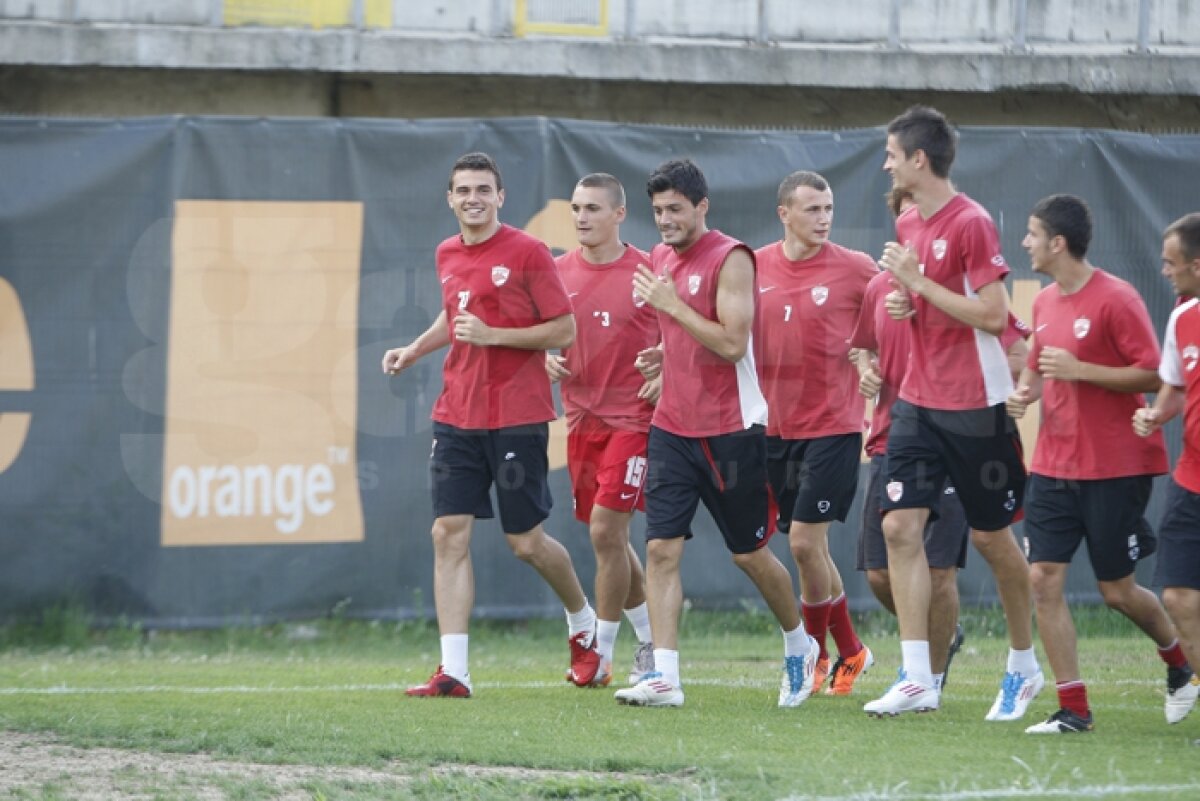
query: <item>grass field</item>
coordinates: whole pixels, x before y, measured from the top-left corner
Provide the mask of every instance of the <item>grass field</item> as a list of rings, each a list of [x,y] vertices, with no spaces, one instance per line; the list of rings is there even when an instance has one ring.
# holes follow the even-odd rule
[[[768,617],[760,613],[687,613],[681,649],[687,704],[681,709],[639,709],[616,705],[611,690],[580,690],[562,682],[567,653],[561,621],[478,625],[471,640],[475,699],[465,700],[406,699],[402,688],[425,678],[438,661],[436,628],[426,623],[368,623],[337,620],[243,630],[146,635],[132,627],[93,633],[67,615],[52,626],[0,629],[0,797],[39,799],[116,798],[177,799],[835,799],[963,799],[1051,798],[1200,799],[1200,711],[1177,726],[1166,726],[1161,709],[1165,670],[1148,642],[1112,613],[1093,609],[1081,616],[1081,658],[1098,727],[1091,735],[1034,738],[1022,730],[1057,707],[1050,687],[1035,703],[1028,720],[1011,725],[982,721],[998,685],[1006,646],[994,612],[966,617],[968,636],[938,713],[887,720],[867,719],[860,705],[883,691],[893,678],[900,650],[889,618],[871,615],[861,625],[878,663],[852,698],[814,697],[797,710],[775,708],[781,640]],[[623,630],[618,659],[631,655],[629,633]]]

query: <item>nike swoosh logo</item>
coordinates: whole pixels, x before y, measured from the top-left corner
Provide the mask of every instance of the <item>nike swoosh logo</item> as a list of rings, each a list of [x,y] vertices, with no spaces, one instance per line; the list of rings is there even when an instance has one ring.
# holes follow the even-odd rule
[[[1048,323],[1044,323],[1040,325],[1035,329],[1035,332],[1039,332],[1043,329],[1048,326]]]
[[[452,276],[446,276],[440,279],[440,283],[444,284],[452,278]]]
[[[637,493],[631,493],[627,494],[625,493],[621,493],[620,496],[622,500],[627,500],[633,498]]]
[[[568,298],[574,297],[580,294],[579,292],[572,292],[568,294]]]
[[[773,290],[777,287],[773,286],[767,287],[760,287],[759,290],[760,294],[762,294]]]

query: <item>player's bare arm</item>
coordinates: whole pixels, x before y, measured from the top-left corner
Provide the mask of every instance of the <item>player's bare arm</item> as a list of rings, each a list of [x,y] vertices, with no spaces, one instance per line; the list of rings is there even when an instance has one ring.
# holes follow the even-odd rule
[[[883,255],[878,262],[881,268],[887,270],[901,287],[924,299],[948,315],[965,324],[998,337],[1007,325],[1009,306],[1007,290],[1002,282],[995,281],[978,288],[976,297],[972,298],[950,290],[925,276],[920,272],[917,254],[913,249],[890,241],[885,247]]]
[[[643,267],[638,268],[639,272],[634,281],[635,290],[653,307],[675,319],[703,346],[727,361],[738,362],[746,353],[754,311],[754,272],[752,260],[748,253],[739,248],[731,252],[726,258],[719,272],[717,295],[717,321],[706,319],[680,299],[669,277],[660,278]]]
[[[1161,382],[1156,371],[1135,366],[1108,366],[1081,361],[1066,349],[1045,346],[1039,354],[1038,368],[1043,377],[1064,381],[1076,381],[1087,382],[1111,391],[1129,393],[1158,391]]]
[[[575,334],[574,314],[566,314],[541,323],[526,327],[491,327],[468,311],[460,311],[454,319],[454,336],[457,341],[484,347],[505,347],[527,350],[541,350],[568,347],[574,342]]]
[[[383,357],[382,364],[383,373],[396,375],[411,366],[424,356],[450,344],[451,340],[445,311],[443,310],[426,331],[407,346],[388,350]]]

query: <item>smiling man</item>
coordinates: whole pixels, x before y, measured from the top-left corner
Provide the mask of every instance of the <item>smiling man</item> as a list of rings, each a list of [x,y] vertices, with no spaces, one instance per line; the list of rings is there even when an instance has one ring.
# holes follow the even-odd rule
[[[1041,200],[1032,211],[1023,243],[1034,271],[1054,281],[1039,293],[1033,304],[1034,340],[1027,364],[1006,406],[1011,417],[1022,418],[1031,402],[1041,399],[1041,424],[1030,470],[1025,511],[1025,530],[1040,637],[1055,677],[1060,708],[1045,721],[1026,728],[1028,733],[1058,734],[1091,731],[1093,719],[1078,662],[1076,634],[1064,591],[1069,564],[1081,543],[1086,542],[1092,568],[1105,603],[1131,620],[1156,643],[1168,670],[1167,720],[1174,723],[1187,714],[1197,697],[1191,671],[1173,626],[1157,597],[1137,583],[1134,571],[1149,542],[1144,516],[1155,477],[1167,471],[1166,449],[1160,432],[1140,440],[1128,426],[1134,411],[1146,404],[1142,393],[1158,390],[1158,345],[1145,304],[1131,284],[1091,264],[1086,257],[1092,234],[1092,214],[1082,199],[1071,195],[1054,195]]]
[[[797,170],[782,181],[777,192],[777,213],[785,231],[782,239],[756,250],[762,341],[762,384],[768,407],[767,439],[768,469],[774,497],[779,503],[778,530],[789,535],[790,550],[799,570],[802,612],[807,631],[821,646],[814,679],[814,692],[830,677],[829,695],[849,695],[856,679],[874,663],[872,652],[860,642],[852,623],[840,573],[829,552],[828,534],[832,521],[844,522],[853,502],[858,484],[865,402],[857,390],[858,374],[846,356],[868,283],[879,272],[871,257],[829,241],[834,209],[833,193],[827,181],[817,173]],[[833,634],[839,655],[831,674],[826,634]]]
[[[683,600],[680,567],[684,545],[700,501],[708,508],[737,566],[750,578],[781,625],[785,654],[778,706],[797,707],[810,695],[818,644],[804,631],[788,571],[766,546],[775,525],[769,503],[765,439],[766,403],[758,385],[754,336],[757,300],[754,255],[743,243],[707,227],[708,184],[701,170],[688,159],[663,163],[648,179],[647,189],[662,242],[651,253],[654,270],[639,265],[632,290],[658,312],[663,348],[646,350],[638,357],[650,375],[661,371],[662,392],[650,426],[647,486],[647,588],[656,670],[634,686],[615,693],[620,703],[644,706],[682,706],[684,699],[679,670],[678,629]]]
[[[440,243],[435,255],[444,306],[430,327],[407,346],[386,351],[382,366],[385,373],[399,375],[425,355],[450,345],[444,364],[443,390],[433,409],[434,432],[431,469],[433,507],[434,593],[441,640],[442,663],[427,682],[407,689],[408,696],[470,698],[472,690],[468,669],[468,623],[474,599],[474,578],[469,546],[474,519],[494,517],[488,490],[495,485],[501,524],[511,551],[537,571],[559,597],[568,615],[571,679],[580,685],[593,681],[601,663],[594,644],[595,615],[584,594],[567,550],[542,529],[552,505],[548,487],[548,422],[556,417],[545,367],[545,349],[570,346],[576,331],[570,303],[548,248],[538,240],[498,220],[505,194],[499,169],[487,153],[461,155],[452,167],[446,198],[461,232]]]

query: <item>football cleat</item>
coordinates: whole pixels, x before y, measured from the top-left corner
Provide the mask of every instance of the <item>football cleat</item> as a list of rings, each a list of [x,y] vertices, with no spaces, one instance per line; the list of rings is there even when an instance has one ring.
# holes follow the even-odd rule
[[[566,675],[567,680],[579,687],[584,687],[592,685],[601,669],[601,658],[595,647],[595,639],[591,632],[580,632],[569,638],[569,643],[571,659],[570,667]]]
[[[411,697],[431,697],[470,698],[472,694],[469,675],[462,681],[444,673],[443,668],[440,664],[437,669],[426,683],[409,687],[405,694]]]
[[[819,692],[821,688],[830,674],[830,658],[827,656],[817,658],[814,669],[813,688],[814,693]]]
[[[641,642],[634,654],[633,665],[629,674],[628,682],[630,686],[636,685],[645,674],[653,672],[655,667],[654,658],[654,648],[651,642]]]
[[[954,636],[950,644],[947,654],[946,664],[943,673],[939,692],[944,691],[950,670],[951,665],[955,656],[961,648],[965,639],[965,633],[961,624],[956,624]]]
[[[1025,733],[1030,734],[1055,734],[1088,732],[1094,730],[1093,718],[1090,712],[1084,718],[1067,708],[1060,708],[1044,722],[1032,725],[1026,728]]]
[[[665,680],[660,673],[652,672],[647,674],[634,686],[616,691],[615,698],[621,704],[636,706],[644,706],[681,707],[684,702],[684,694],[681,688],[676,687]]]
[[[1187,666],[1180,668],[1168,667],[1167,691],[1165,703],[1165,714],[1168,724],[1178,723],[1188,716],[1200,695],[1200,678]]]
[[[815,685],[815,669],[820,648],[815,639],[809,637],[809,653],[805,655],[785,656],[777,705],[782,708],[796,707],[803,703],[813,692]]]
[[[1020,719],[1025,713],[1029,705],[1045,685],[1044,673],[1040,669],[1032,677],[1026,677],[1016,672],[1006,673],[994,703],[985,717],[986,721],[1010,721]]]
[[[864,645],[858,653],[848,658],[839,657],[831,674],[832,678],[830,686],[825,690],[826,694],[842,696],[852,694],[854,684],[858,677],[866,673],[874,665],[874,659],[871,650]]]
[[[901,668],[897,680],[882,697],[864,705],[863,709],[869,715],[875,717],[896,716],[905,712],[914,712],[918,713],[936,711],[939,705],[939,695],[935,689],[907,679],[905,672]]]

